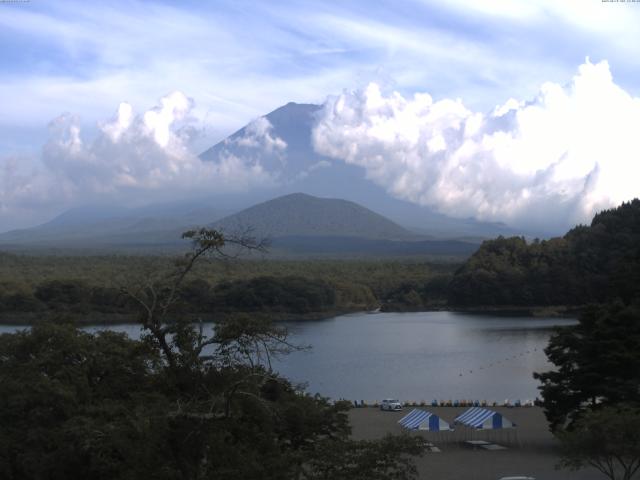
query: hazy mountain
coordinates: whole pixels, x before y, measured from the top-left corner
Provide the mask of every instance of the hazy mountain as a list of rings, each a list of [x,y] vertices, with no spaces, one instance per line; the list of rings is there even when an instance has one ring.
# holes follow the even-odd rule
[[[135,253],[173,252],[188,247],[181,238],[181,232],[194,227],[206,225],[231,233],[242,233],[249,227],[253,236],[269,238],[271,246],[266,256],[271,258],[294,257],[325,257],[418,256],[468,256],[477,249],[478,244],[456,240],[434,240],[412,232],[376,212],[350,201],[316,197],[296,192],[258,204],[224,217],[219,210],[201,207],[189,210],[189,204],[166,206],[164,216],[159,214],[158,207],[139,209],[124,209],[108,207],[85,207],[68,211],[45,224],[29,229],[17,230],[0,235],[0,247],[13,250],[38,249],[46,251],[52,249],[80,253],[113,251]]]
[[[11,231],[0,235],[0,246],[17,248],[28,247],[78,248],[97,249],[124,247],[166,246],[170,247],[179,243],[181,233],[189,228],[208,224],[224,216],[230,212],[204,206],[197,203],[170,204],[131,209],[107,206],[87,206],[69,210],[46,223],[32,228]]]
[[[326,199],[300,193],[294,193],[261,203],[215,222],[212,227],[228,232],[241,231],[249,227],[253,229],[255,235],[273,238],[288,236],[326,236],[357,237],[379,239],[409,239],[417,236],[381,215],[353,202],[340,199]]]
[[[269,135],[286,143],[286,148],[270,149],[256,141],[256,126],[261,121],[253,122],[204,152],[200,157],[207,162],[225,155],[233,155],[258,161],[278,182],[278,187],[258,189],[249,192],[223,196],[212,193],[210,197],[195,201],[154,204],[138,208],[128,208],[110,205],[86,206],[72,209],[37,227],[0,234],[0,247],[72,247],[87,246],[94,248],[164,246],[176,246],[182,231],[192,227],[209,224],[229,214],[265,201],[216,225],[227,228],[249,227],[273,237],[325,236],[394,240],[414,240],[418,235],[425,239],[465,239],[479,243],[480,239],[529,233],[516,231],[502,224],[479,222],[473,219],[454,219],[414,204],[393,198],[382,188],[366,179],[364,170],[359,167],[322,157],[313,150],[311,135],[315,119],[321,107],[317,105],[290,103],[266,115]],[[280,217],[272,213],[276,210],[285,212]],[[300,191],[307,195],[286,196]]]
[[[512,235],[529,233],[516,231],[503,224],[480,222],[473,219],[455,219],[435,212],[430,209],[391,197],[383,188],[365,178],[365,169],[319,155],[314,150],[311,137],[315,117],[322,107],[318,105],[289,103],[264,116],[273,127],[269,135],[282,139],[287,145],[284,152],[259,150],[251,142],[243,141],[252,136],[252,123],[246,126],[201,154],[201,159],[212,161],[229,154],[244,158],[258,158],[263,167],[278,176],[282,186],[270,191],[271,197],[297,192],[302,192],[320,197],[339,198],[356,202],[385,216],[405,227],[431,237],[440,238],[467,237],[472,238],[492,238],[499,235]]]
[[[269,238],[271,245],[271,256],[329,256],[333,257],[407,256],[468,256],[477,249],[477,244],[454,240],[432,240],[411,232],[383,216],[351,201],[322,198],[300,193],[287,195],[253,206],[215,222],[212,227],[230,233],[241,233],[250,227],[252,236]]]
[[[286,154],[283,156],[276,152],[259,151],[249,142],[241,142],[242,139],[251,136],[251,124],[244,127],[204,152],[199,156],[204,160],[215,160],[227,151],[241,158],[251,158],[259,154],[261,164],[270,171],[280,171],[285,182],[290,182],[300,179],[301,174],[325,158],[316,154],[312,147],[311,140],[311,133],[314,122],[314,116],[320,111],[320,105],[289,103],[264,116],[273,127],[272,134],[280,138],[286,142]]]

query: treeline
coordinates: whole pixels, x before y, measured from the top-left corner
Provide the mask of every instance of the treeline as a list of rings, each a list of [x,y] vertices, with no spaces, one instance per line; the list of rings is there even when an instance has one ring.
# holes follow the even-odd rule
[[[241,312],[257,312],[298,315],[339,313],[380,307],[388,311],[419,310],[438,308],[493,307],[580,306],[590,303],[604,303],[618,298],[626,303],[640,296],[640,200],[634,200],[615,209],[604,211],[595,216],[590,226],[578,226],[559,238],[528,242],[522,237],[502,238],[485,242],[465,264],[397,261],[278,261],[253,259],[231,262],[217,261],[203,262],[193,271],[192,280],[184,284],[180,293],[182,311],[202,315]],[[25,256],[0,253],[0,320],[10,323],[18,314],[68,312],[84,315],[86,321],[91,321],[90,314],[130,315],[137,307],[122,292],[127,285],[149,282],[153,275],[160,276],[174,268],[175,258],[164,256],[108,256],[86,257]]]
[[[408,282],[418,284],[436,275],[452,274],[461,264],[447,261],[438,262],[398,260],[263,260],[251,255],[231,261],[211,261],[198,264],[191,278],[204,279],[213,284],[224,281],[246,280],[263,276],[284,277],[288,276],[321,279],[329,282],[367,285],[378,298]],[[119,286],[135,275],[149,275],[172,269],[176,257],[155,255],[141,256],[113,255],[89,256],[21,255],[0,252],[0,288],[7,283],[26,289],[32,289],[45,281],[74,279],[82,281],[89,285],[106,286]]]
[[[242,260],[201,262],[193,272],[190,280],[181,286],[181,311],[204,316],[220,313],[246,312],[285,313],[293,315],[326,314],[372,309],[379,307],[395,310],[416,310],[442,305],[446,299],[446,287],[458,265],[453,263],[390,261],[337,261],[333,260],[293,261],[278,261],[246,258]],[[0,253],[0,320],[9,323],[29,320],[29,315],[68,313],[80,315],[79,320],[125,321],[137,307],[123,292],[128,286],[144,284],[171,271],[177,259],[166,256],[31,256]]]
[[[251,279],[222,282],[212,285],[204,279],[195,279],[183,285],[179,293],[179,312],[209,315],[217,313],[252,312],[305,314],[367,308],[376,306],[376,299],[368,287],[353,285],[334,285],[320,279],[308,279],[301,277],[268,277],[264,276]],[[93,313],[131,315],[139,308],[135,301],[125,294],[126,287],[91,286],[81,280],[50,280],[37,285],[31,291],[17,290],[6,283],[0,291],[0,313],[75,313],[89,316]]]
[[[582,305],[590,303],[601,303],[617,299],[627,303],[640,296],[640,200],[636,199],[615,209],[603,211],[595,216],[590,226],[578,226],[567,233],[564,237],[543,241],[536,240],[530,243],[519,237],[505,238],[484,242],[480,248],[455,274],[448,288],[449,304],[457,306],[487,306],[510,305],[516,306],[549,305]]]
[[[241,280],[230,282],[223,282],[212,288],[205,280],[194,280],[186,284],[182,290],[182,299],[186,308],[181,309],[193,312],[209,311],[214,312],[280,312],[303,313],[320,312],[334,309],[339,307],[335,288],[326,281],[299,277],[258,277],[248,280]],[[366,301],[373,301],[373,297],[369,297]]]

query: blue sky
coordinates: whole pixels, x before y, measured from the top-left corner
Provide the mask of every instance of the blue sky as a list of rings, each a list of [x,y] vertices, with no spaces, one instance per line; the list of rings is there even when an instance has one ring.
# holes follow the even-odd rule
[[[0,100],[3,106],[0,143],[4,155],[18,148],[38,149],[50,120],[64,112],[75,113],[88,128],[112,114],[122,100],[144,110],[170,91],[179,90],[192,97],[214,140],[288,101],[321,103],[327,95],[382,79],[400,92],[427,91],[435,97],[458,97],[475,110],[487,110],[511,97],[522,98],[533,95],[544,81],[567,82],[588,55],[593,61],[607,59],[618,84],[637,95],[640,89],[640,5],[603,3],[599,0],[533,2],[515,1],[431,1],[355,2],[272,1],[160,2],[45,2],[35,0],[25,3],[0,5]]]
[[[544,81],[567,85],[587,56],[593,61],[607,60],[616,83],[636,98],[640,93],[640,3],[610,3],[599,0],[473,1],[271,1],[89,2],[32,0],[24,3],[0,3],[0,163],[11,157],[14,169],[25,171],[38,163],[51,121],[64,113],[72,115],[88,137],[103,123],[113,117],[121,101],[129,102],[138,113],[150,108],[171,91],[181,91],[195,102],[189,114],[196,120],[201,134],[189,144],[197,153],[259,116],[290,101],[322,103],[328,95],[363,87],[372,81],[408,96],[416,92],[427,92],[435,98],[459,98],[473,111],[487,112],[511,98],[532,99]]]

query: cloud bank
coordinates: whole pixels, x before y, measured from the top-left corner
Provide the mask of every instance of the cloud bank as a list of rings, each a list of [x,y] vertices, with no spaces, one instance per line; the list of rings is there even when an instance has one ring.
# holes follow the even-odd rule
[[[241,192],[255,187],[272,185],[276,180],[260,163],[259,157],[241,159],[225,149],[215,162],[204,162],[191,152],[190,144],[198,134],[198,121],[190,115],[194,102],[181,92],[176,91],[162,98],[157,106],[137,115],[129,103],[121,103],[114,118],[98,124],[98,133],[89,141],[83,139],[78,118],[67,114],[59,116],[51,122],[49,138],[35,167],[30,166],[31,162],[16,157],[0,159],[0,211],[4,222],[31,210],[57,205],[61,206],[94,201],[116,201],[120,203],[137,203],[180,198],[203,194]],[[240,140],[255,147],[286,151],[286,144],[273,134],[267,120],[263,119]]]
[[[312,136],[315,150],[320,154],[363,167],[368,178],[382,186],[395,197],[433,207],[443,213],[458,217],[472,217],[546,231],[557,231],[581,222],[588,222],[597,210],[613,206],[640,195],[640,136],[637,131],[640,120],[640,98],[634,97],[615,84],[606,61],[594,64],[587,59],[567,86],[546,82],[532,101],[510,100],[486,114],[471,111],[458,99],[433,100],[427,93],[419,93],[408,99],[396,92],[384,94],[374,82],[364,89],[327,98]]]
[[[264,116],[248,125],[242,136],[226,140],[213,161],[201,161],[191,147],[202,130],[202,122],[194,113],[194,101],[178,90],[160,99],[156,106],[137,114],[129,103],[122,103],[113,117],[98,124],[95,134],[87,135],[76,116],[64,114],[50,122],[49,138],[37,159],[16,155],[0,158],[0,231],[45,220],[64,208],[78,204],[114,202],[135,205],[219,193],[242,192],[291,184],[330,164],[327,158],[363,167],[367,177],[398,198],[425,205],[452,216],[502,222],[540,232],[561,232],[579,222],[588,222],[595,212],[640,195],[640,135],[640,101],[615,84],[606,61],[594,64],[587,60],[566,86],[546,82],[531,101],[510,100],[487,113],[474,112],[458,99],[435,100],[423,92],[408,97],[396,92],[386,93],[376,84],[327,99],[313,127],[312,140],[315,151],[325,157],[296,175],[288,175],[288,145]]]

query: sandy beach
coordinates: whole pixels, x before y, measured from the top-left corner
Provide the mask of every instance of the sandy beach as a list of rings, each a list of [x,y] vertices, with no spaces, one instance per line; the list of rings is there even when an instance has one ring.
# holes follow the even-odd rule
[[[504,476],[525,475],[533,477],[537,480],[596,480],[605,478],[600,472],[591,468],[575,472],[554,468],[558,462],[557,444],[547,427],[546,421],[541,408],[535,407],[508,408],[503,407],[491,407],[490,409],[500,412],[507,418],[517,424],[517,428],[501,431],[489,431],[481,432],[458,428],[453,432],[416,432],[411,434],[420,435],[439,448],[441,452],[437,453],[429,452],[424,457],[416,459],[421,479],[440,480],[496,480]],[[406,431],[399,426],[398,420],[411,411],[413,407],[407,407],[401,412],[386,412],[373,407],[352,409],[349,415],[353,430],[353,437],[357,439],[372,439],[379,438],[387,434],[399,434]],[[456,416],[465,411],[466,407],[418,407],[436,414],[451,424]],[[508,448],[504,450],[490,451],[468,447],[463,441],[472,440],[485,440]]]

